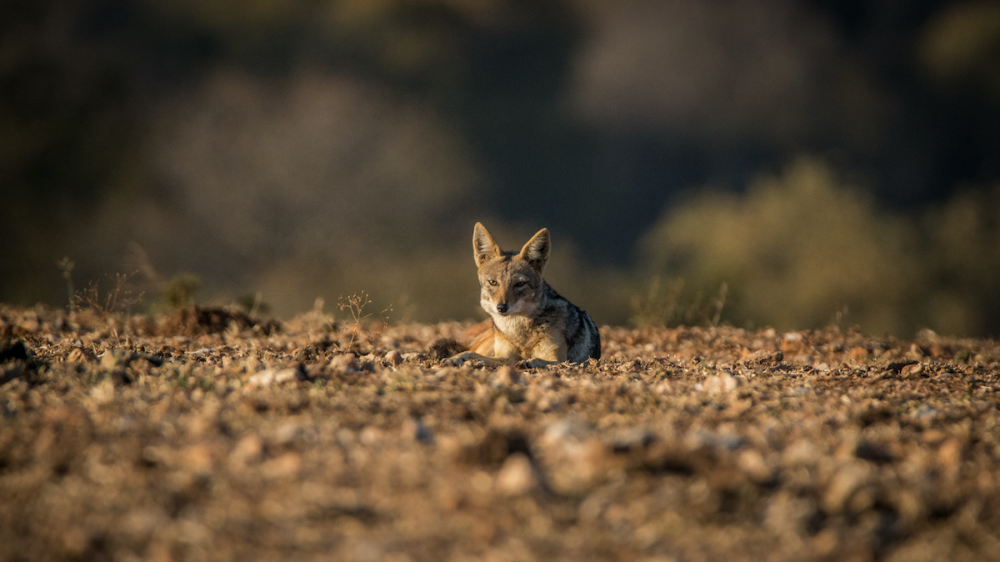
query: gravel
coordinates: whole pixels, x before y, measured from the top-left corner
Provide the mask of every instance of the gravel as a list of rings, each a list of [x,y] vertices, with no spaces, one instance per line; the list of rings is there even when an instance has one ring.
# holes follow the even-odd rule
[[[834,329],[785,333],[729,328],[601,329],[604,360],[537,370],[444,367],[441,360],[480,328],[467,324],[364,326],[309,317],[278,324],[223,311],[189,310],[159,319],[0,306],[0,560],[253,560],[257,559],[434,561],[443,560],[1000,560],[1000,342],[942,337],[926,331],[910,342]]]

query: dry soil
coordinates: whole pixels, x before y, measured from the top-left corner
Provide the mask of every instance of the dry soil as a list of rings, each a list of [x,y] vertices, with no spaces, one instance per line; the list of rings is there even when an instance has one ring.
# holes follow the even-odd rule
[[[159,319],[0,307],[0,560],[344,560],[348,561],[567,560],[729,561],[734,560],[1000,560],[1000,346],[996,340],[960,340],[923,332],[915,342],[874,337],[839,329],[785,333],[719,327],[635,330],[603,327],[603,359],[544,370],[446,366],[440,361],[483,326],[453,323],[366,328],[313,312],[284,324],[259,322],[234,311],[193,308]]]

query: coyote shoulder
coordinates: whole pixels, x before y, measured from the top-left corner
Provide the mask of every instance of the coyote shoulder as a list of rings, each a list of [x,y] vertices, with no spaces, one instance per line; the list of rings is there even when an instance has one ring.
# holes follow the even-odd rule
[[[531,238],[518,253],[503,251],[481,222],[474,227],[473,246],[481,289],[481,305],[492,318],[492,326],[475,339],[468,352],[461,353],[449,359],[452,364],[460,365],[469,360],[476,360],[492,366],[520,362],[534,368],[565,361],[583,362],[590,358],[600,359],[601,348],[599,332],[591,317],[583,310],[562,297],[546,283],[541,275],[548,259],[551,245],[549,231],[543,228]]]

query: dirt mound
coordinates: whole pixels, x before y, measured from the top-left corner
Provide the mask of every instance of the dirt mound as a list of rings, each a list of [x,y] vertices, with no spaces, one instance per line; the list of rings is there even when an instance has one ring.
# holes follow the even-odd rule
[[[269,335],[280,330],[280,324],[273,320],[264,320],[251,317],[240,311],[222,307],[206,307],[193,305],[182,309],[166,317],[160,322],[159,327],[164,334],[192,337],[202,335],[220,333],[228,329],[243,330],[255,330],[264,335]]]

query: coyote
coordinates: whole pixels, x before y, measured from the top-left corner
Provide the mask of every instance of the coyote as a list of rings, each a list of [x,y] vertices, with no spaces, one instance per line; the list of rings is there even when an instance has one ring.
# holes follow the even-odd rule
[[[584,311],[556,293],[543,279],[542,273],[548,259],[551,245],[549,231],[543,228],[533,236],[518,253],[502,251],[482,223],[475,223],[473,240],[474,253],[481,289],[481,305],[492,318],[492,326],[473,341],[469,351],[450,357],[449,362],[457,366],[474,359],[490,366],[518,363],[531,368],[537,368],[564,361],[583,362],[590,358],[599,359],[601,351],[599,332],[591,317]]]

